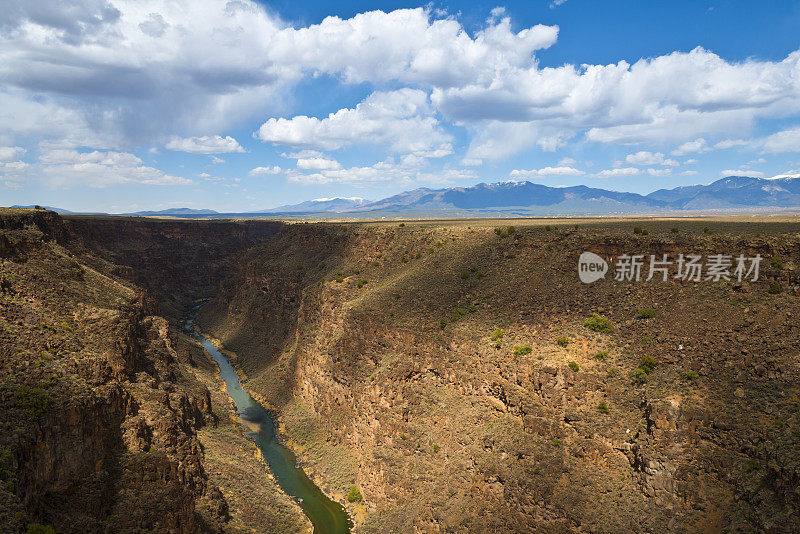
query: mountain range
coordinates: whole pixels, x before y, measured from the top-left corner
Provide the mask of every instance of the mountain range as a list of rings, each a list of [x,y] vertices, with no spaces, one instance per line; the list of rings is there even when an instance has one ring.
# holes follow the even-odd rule
[[[440,189],[419,188],[375,201],[366,201],[360,198],[324,198],[247,213],[221,213],[208,209],[176,208],[159,211],[142,211],[124,215],[221,218],[233,216],[248,217],[271,215],[330,217],[335,215],[354,218],[395,217],[457,217],[662,214],[686,211],[721,211],[734,212],[800,209],[800,175],[769,179],[741,176],[727,176],[707,185],[697,185],[658,190],[646,195],[588,187],[584,185],[565,187],[551,187],[526,181],[522,182],[510,181]],[[58,208],[46,208],[63,213],[71,213]]]

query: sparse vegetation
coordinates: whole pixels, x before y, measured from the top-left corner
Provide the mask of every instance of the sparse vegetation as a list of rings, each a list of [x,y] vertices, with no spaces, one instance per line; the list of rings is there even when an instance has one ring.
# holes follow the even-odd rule
[[[533,348],[529,345],[525,344],[525,345],[515,347],[514,351],[514,355],[518,357],[526,355],[531,353]]]
[[[361,502],[363,499],[362,495],[359,489],[355,486],[350,488],[347,494],[347,501],[351,503]]]
[[[48,394],[42,390],[34,387],[22,386],[16,393],[16,404],[17,408],[21,409],[28,419],[35,420],[40,418],[49,412],[50,408],[50,398]]]
[[[32,523],[27,525],[26,534],[55,534],[55,530],[49,525],[45,525],[36,523]]]
[[[639,366],[645,373],[649,374],[657,367],[658,363],[652,356],[648,355],[643,355],[640,360]]]
[[[572,371],[577,372],[579,371],[579,366],[576,362],[572,361],[571,360],[568,364],[569,367]]]
[[[784,268],[784,260],[781,256],[777,256],[772,258],[771,257],[770,265],[772,269],[779,270],[783,270]]]
[[[648,377],[646,372],[641,368],[636,368],[631,374],[631,380],[633,384],[640,385],[646,382]]]
[[[769,294],[777,294],[781,293],[783,289],[781,283],[777,280],[773,280],[770,284],[768,291]]]
[[[605,361],[608,356],[608,351],[599,351],[594,354],[594,358],[600,361]]]
[[[673,233],[679,233],[679,228],[675,227],[672,227],[670,231]]]
[[[696,372],[692,371],[682,371],[678,374],[682,380],[693,381],[693,382],[698,380],[699,376]]]
[[[560,346],[562,347],[566,347],[569,343],[569,339],[565,336],[561,336],[556,339],[556,343]]]
[[[612,333],[616,330],[612,322],[604,316],[595,313],[584,321],[584,326],[595,332],[602,333]]]
[[[441,448],[439,444],[435,443],[434,443],[432,447],[434,453],[438,453],[439,452]]]
[[[441,319],[440,322],[440,329],[444,330],[448,323],[447,322],[445,319]]]
[[[652,308],[645,308],[637,311],[636,318],[639,319],[649,319],[654,318],[657,314],[656,310]]]
[[[493,341],[498,341],[503,338],[504,334],[504,333],[503,329],[497,328],[496,330],[492,332],[491,336],[490,336]]]
[[[601,401],[597,406],[599,413],[603,414],[607,414],[609,413],[609,409],[606,403],[607,402]]]

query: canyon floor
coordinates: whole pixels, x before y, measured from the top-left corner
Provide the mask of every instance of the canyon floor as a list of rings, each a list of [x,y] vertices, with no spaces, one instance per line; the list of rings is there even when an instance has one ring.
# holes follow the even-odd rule
[[[318,486],[347,507],[358,532],[788,532],[800,530],[800,220],[790,217],[642,219],[555,219],[345,222],[187,221],[116,217],[62,217],[43,210],[0,210],[0,531],[21,532],[38,523],[60,532],[309,532],[310,526],[297,505],[279,489],[234,418],[213,362],[180,328],[186,312],[199,302],[198,326],[228,350],[246,389],[276,412],[286,440]],[[590,285],[579,282],[576,261],[585,250],[611,260],[623,254],[763,256],[759,281],[613,280],[613,273]]]

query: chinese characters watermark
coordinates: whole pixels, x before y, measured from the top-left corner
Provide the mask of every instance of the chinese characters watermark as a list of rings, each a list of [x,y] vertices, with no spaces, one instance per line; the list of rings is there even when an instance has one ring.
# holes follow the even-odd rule
[[[762,259],[759,253],[752,257],[741,254],[737,256],[722,254],[711,254],[704,259],[702,255],[688,254],[678,254],[676,258],[672,258],[668,255],[621,254],[616,260],[614,267],[614,281],[648,281],[655,279],[665,281],[671,278],[684,281],[710,281],[714,282],[735,280],[740,283],[744,280],[757,281]],[[578,273],[581,281],[588,284],[604,278],[609,269],[608,263],[600,256],[591,252],[583,252],[578,260]]]

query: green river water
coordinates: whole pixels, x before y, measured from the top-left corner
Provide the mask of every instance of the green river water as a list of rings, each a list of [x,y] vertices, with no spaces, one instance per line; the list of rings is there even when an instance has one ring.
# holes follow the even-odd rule
[[[282,444],[276,436],[272,415],[246,392],[242,388],[235,370],[228,360],[212,343],[193,328],[194,319],[192,315],[186,322],[186,330],[200,342],[218,365],[220,370],[220,376],[225,383],[227,392],[235,403],[238,415],[247,425],[242,424],[246,434],[261,451],[275,478],[282,489],[296,500],[313,525],[315,534],[336,534],[349,533],[352,523],[343,506],[331,500],[315,485],[298,465],[294,453]]]

